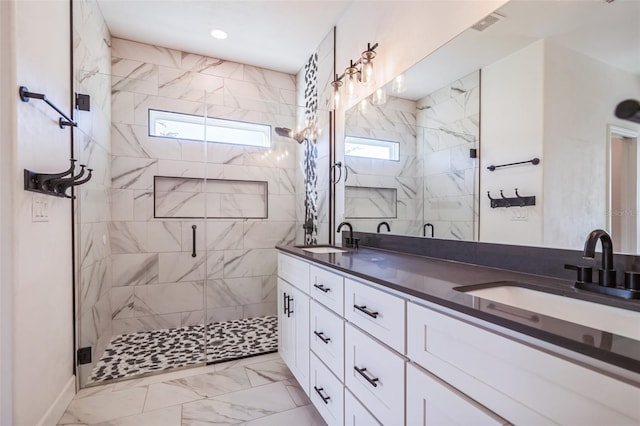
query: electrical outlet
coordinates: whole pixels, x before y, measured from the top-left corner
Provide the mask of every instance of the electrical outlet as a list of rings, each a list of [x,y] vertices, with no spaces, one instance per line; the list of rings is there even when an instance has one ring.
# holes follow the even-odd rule
[[[518,207],[513,207],[509,210],[511,210],[511,220],[514,221],[527,221],[528,219],[528,212],[526,208]]]
[[[48,213],[49,205],[49,200],[46,198],[38,196],[33,196],[32,205],[32,222],[49,222],[49,211]]]

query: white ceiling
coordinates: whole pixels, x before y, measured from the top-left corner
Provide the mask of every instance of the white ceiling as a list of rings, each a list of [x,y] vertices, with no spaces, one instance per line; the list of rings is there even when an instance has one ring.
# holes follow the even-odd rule
[[[98,0],[102,13],[113,36],[175,49],[294,74],[298,72],[311,54],[336,23],[352,1],[276,0],[249,1],[209,0]],[[228,33],[227,40],[216,40],[209,35],[212,28],[222,29]]]
[[[617,0],[611,3],[600,1],[579,1],[512,0],[497,11],[504,18],[481,32],[469,29],[407,71],[406,76],[408,90],[399,96],[407,99],[418,100],[451,82],[523,48],[534,41],[544,38],[628,72],[640,75],[640,0]]]

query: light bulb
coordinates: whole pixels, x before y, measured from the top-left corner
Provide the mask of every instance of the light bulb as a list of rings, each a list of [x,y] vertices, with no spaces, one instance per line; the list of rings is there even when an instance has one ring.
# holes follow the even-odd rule
[[[366,51],[362,52],[361,56],[361,60],[362,66],[360,72],[360,81],[363,85],[368,86],[372,86],[374,83],[373,62],[373,58],[375,58],[376,54],[374,50],[372,50],[370,44],[369,44]]]
[[[358,109],[359,113],[364,114],[365,114],[368,112],[369,108],[369,103],[368,98],[366,98],[364,99],[358,103]]]
[[[406,83],[406,79],[404,75],[405,74],[400,74],[393,80],[392,85],[392,92],[396,94],[402,93],[407,90]]]
[[[356,100],[358,93],[358,75],[359,71],[356,67],[352,65],[345,70],[346,86],[347,96],[349,100]]]
[[[374,105],[382,105],[386,103],[386,92],[384,88],[379,88],[373,93],[371,103]]]
[[[343,83],[342,81],[338,80],[336,75],[336,80],[332,81],[331,85],[332,85],[333,89],[332,93],[333,99],[333,109],[339,109],[341,105],[341,99],[340,88],[342,87]]]

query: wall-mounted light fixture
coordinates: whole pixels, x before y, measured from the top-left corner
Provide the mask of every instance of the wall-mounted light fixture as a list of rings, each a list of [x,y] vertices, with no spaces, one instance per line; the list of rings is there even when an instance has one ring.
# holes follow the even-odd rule
[[[367,48],[356,61],[351,60],[349,65],[341,75],[335,75],[335,79],[331,84],[333,88],[333,103],[334,109],[338,109],[342,100],[342,87],[345,85],[346,95],[349,100],[355,100],[358,95],[358,85],[371,86],[375,84],[373,61],[376,55],[375,49],[378,47],[378,42],[373,45],[368,43]]]

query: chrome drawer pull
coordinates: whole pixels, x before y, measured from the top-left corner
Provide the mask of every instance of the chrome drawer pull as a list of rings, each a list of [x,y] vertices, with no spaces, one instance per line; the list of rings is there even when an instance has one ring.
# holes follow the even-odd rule
[[[332,289],[324,287],[322,284],[314,284],[314,287],[321,291],[323,291],[325,293],[329,292]]]
[[[374,387],[377,387],[377,383],[375,383],[379,381],[379,378],[371,378],[367,375],[365,374],[366,368],[361,369],[354,365],[354,369],[364,378]]]
[[[323,388],[319,388],[315,386],[314,385],[314,389],[316,392],[318,394],[325,404],[328,404],[328,400],[330,400],[330,398],[329,396],[325,396],[322,394]]]
[[[354,307],[355,308],[360,311],[373,318],[377,318],[379,314],[378,312],[372,312],[366,309],[366,307],[364,304],[363,306],[353,305]]]
[[[324,337],[324,333],[322,332],[320,332],[314,331],[314,334],[319,338],[326,344],[328,344],[331,339],[327,337]]]

